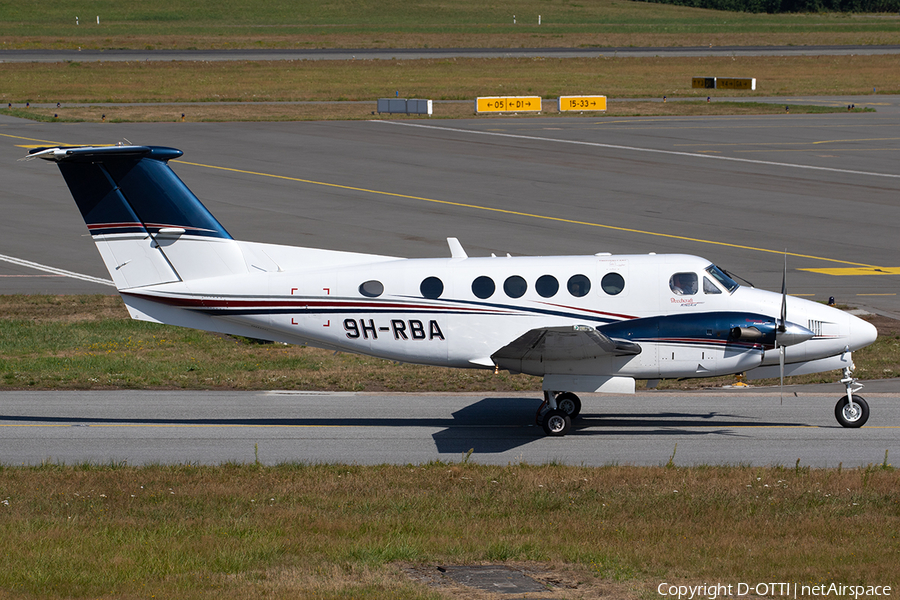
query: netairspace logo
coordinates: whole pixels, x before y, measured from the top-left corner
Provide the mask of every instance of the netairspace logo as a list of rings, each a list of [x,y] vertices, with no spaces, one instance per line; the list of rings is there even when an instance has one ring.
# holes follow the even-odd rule
[[[796,599],[814,597],[854,598],[852,599],[890,597],[893,589],[889,586],[872,586],[832,584],[809,585],[787,582],[720,584],[706,584],[693,586],[671,584],[664,582],[657,587],[658,595],[680,600],[715,600],[722,597],[739,597],[747,595],[785,597]]]

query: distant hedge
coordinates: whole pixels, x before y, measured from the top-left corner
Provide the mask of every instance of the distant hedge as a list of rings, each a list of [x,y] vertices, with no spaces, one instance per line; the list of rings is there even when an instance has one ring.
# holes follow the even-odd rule
[[[653,2],[717,10],[757,13],[808,13],[831,12],[873,13],[888,12],[900,12],[900,0],[641,0],[648,2]]]

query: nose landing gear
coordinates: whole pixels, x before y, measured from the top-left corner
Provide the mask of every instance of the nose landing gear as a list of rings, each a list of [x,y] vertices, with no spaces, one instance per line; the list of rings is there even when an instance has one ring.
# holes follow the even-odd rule
[[[836,419],[841,426],[849,428],[858,428],[864,425],[869,417],[869,407],[865,399],[860,396],[854,396],[854,393],[862,389],[863,385],[851,376],[854,366],[851,359],[848,367],[844,367],[841,381],[846,387],[846,395],[839,400],[835,407],[835,415]]]

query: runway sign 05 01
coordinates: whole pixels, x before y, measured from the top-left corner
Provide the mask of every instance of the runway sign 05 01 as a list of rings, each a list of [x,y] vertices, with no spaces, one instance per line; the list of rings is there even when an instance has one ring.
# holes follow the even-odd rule
[[[533,97],[476,97],[475,106],[476,113],[521,112],[540,112],[542,109],[541,97],[537,96]]]

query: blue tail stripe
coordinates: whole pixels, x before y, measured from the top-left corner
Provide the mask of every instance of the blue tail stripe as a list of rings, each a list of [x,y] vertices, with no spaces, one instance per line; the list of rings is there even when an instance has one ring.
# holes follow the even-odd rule
[[[69,157],[60,160],[59,167],[88,226],[96,233],[108,233],[101,225],[139,222],[152,232],[160,227],[180,227],[195,235],[232,239],[225,229],[168,166],[166,161],[182,154],[178,150],[156,147],[143,147],[139,153],[133,147],[117,154],[115,147],[80,153],[76,151]]]
[[[102,166],[98,164],[90,164],[66,163],[60,162],[59,168],[87,225],[91,225],[107,223],[133,223],[139,220]]]
[[[230,239],[231,237],[200,201],[177,176],[167,164],[152,158],[144,158],[132,165],[124,161],[111,161],[106,165],[112,177],[118,184],[123,194],[143,223],[182,227],[189,230],[191,234],[204,235]]]

